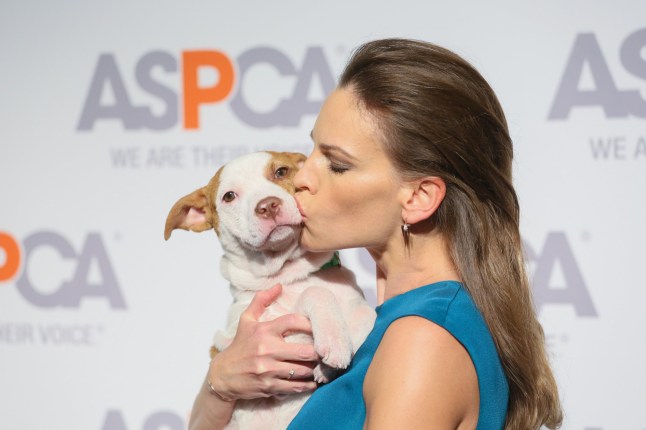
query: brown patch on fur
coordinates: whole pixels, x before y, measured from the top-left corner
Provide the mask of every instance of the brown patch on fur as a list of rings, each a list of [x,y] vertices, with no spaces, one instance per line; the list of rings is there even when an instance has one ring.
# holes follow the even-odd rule
[[[210,206],[212,209],[211,223],[215,231],[218,236],[220,235],[219,226],[219,217],[216,210],[217,206],[215,199],[216,199],[216,194],[219,187],[221,174],[225,166],[222,166],[216,173],[206,186],[206,191]]]
[[[164,236],[167,241],[170,237],[173,229],[182,229],[197,232],[205,231],[213,228],[219,236],[219,221],[214,200],[217,189],[219,185],[219,179],[223,168],[220,168],[206,186],[198,189],[178,200],[171,209],[167,217],[165,227]],[[197,223],[193,223],[187,219],[189,212],[192,209],[204,214],[205,222]]]
[[[215,346],[211,346],[210,351],[210,358],[213,359],[215,355],[219,353],[220,352]]]
[[[272,157],[271,161],[268,165],[265,171],[265,177],[281,187],[291,194],[295,194],[295,187],[293,183],[293,178],[306,159],[305,155],[299,153],[279,152],[267,151]],[[282,167],[287,167],[288,171],[286,175],[282,177],[276,177],[275,174],[277,170]]]

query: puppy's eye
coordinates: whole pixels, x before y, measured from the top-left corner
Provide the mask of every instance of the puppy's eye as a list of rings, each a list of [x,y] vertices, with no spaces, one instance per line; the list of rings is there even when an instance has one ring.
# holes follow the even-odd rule
[[[227,203],[232,201],[235,199],[236,195],[233,191],[227,191],[223,196],[222,200]]]
[[[281,178],[285,177],[288,173],[289,172],[289,168],[284,166],[279,168],[275,171],[274,176],[276,178]]]

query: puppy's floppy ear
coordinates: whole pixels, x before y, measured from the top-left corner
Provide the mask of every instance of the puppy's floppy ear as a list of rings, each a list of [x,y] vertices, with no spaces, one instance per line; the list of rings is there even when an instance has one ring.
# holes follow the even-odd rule
[[[198,232],[206,231],[213,228],[212,221],[213,217],[211,205],[209,205],[207,194],[207,187],[203,187],[183,197],[177,201],[170,211],[166,220],[164,236],[166,241],[169,239],[173,230],[178,228]]]

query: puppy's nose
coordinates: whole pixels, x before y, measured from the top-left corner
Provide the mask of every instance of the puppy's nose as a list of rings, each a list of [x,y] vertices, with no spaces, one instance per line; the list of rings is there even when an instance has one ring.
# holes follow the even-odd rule
[[[274,219],[278,215],[282,202],[279,198],[271,196],[263,199],[256,205],[255,212],[259,217],[268,219],[270,218]]]

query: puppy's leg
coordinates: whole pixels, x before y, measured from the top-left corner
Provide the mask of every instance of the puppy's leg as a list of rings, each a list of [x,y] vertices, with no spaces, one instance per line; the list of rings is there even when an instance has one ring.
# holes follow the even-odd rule
[[[328,369],[320,364],[313,370],[316,382],[328,382],[334,377],[335,369],[345,369],[350,363],[352,356],[352,343],[347,326],[340,307],[334,295],[329,290],[319,287],[310,287],[303,292],[296,305],[296,311],[305,314],[311,321],[315,350],[322,359],[323,364],[334,369]]]
[[[365,303],[360,303],[350,308],[346,307],[346,315],[345,319],[351,338],[353,345],[353,352],[355,353],[363,343],[373,327],[376,317],[376,312],[372,307]]]

